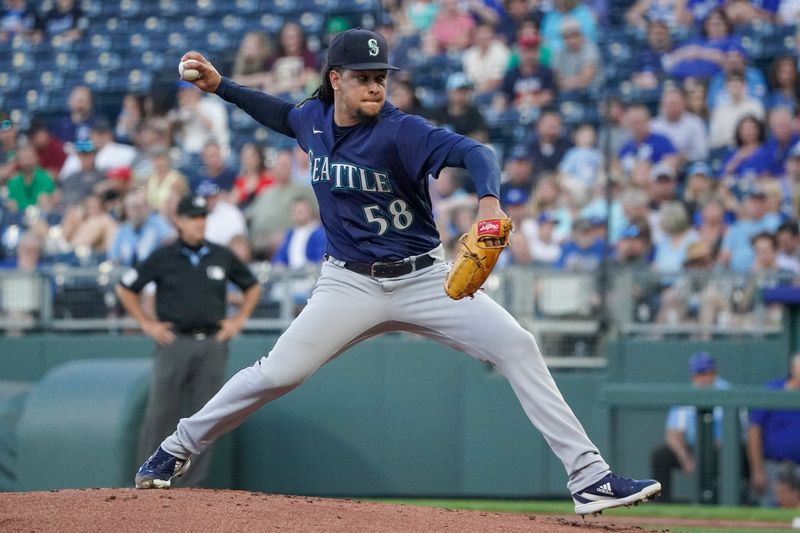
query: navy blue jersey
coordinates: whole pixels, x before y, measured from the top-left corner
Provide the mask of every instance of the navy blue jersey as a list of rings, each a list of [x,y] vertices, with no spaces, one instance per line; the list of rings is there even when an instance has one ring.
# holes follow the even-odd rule
[[[340,260],[358,262],[392,261],[424,253],[436,247],[440,241],[433,217],[428,186],[429,177],[437,177],[443,166],[462,166],[471,171],[479,197],[489,195],[498,196],[499,168],[491,152],[476,141],[434,126],[421,117],[404,113],[386,101],[377,120],[342,129],[337,141],[333,117],[334,106],[313,98],[297,107],[224,80],[217,94],[241,107],[262,123],[295,139],[310,156],[310,179],[320,206],[320,215],[328,240],[327,253]],[[492,162],[485,161],[487,152]]]

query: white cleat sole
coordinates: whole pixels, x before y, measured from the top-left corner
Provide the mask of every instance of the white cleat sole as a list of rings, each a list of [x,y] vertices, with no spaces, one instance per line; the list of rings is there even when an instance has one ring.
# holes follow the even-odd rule
[[[145,479],[143,480],[135,479],[135,489],[169,489],[171,486],[171,479],[182,476],[188,468],[191,463],[191,459],[185,461],[179,470],[167,480],[155,479]]]
[[[639,492],[624,498],[604,500],[575,505],[575,513],[585,518],[585,515],[590,514],[597,516],[601,514],[604,510],[614,508],[636,506],[641,503],[646,501],[655,499],[661,493],[661,483],[656,483],[646,487]]]

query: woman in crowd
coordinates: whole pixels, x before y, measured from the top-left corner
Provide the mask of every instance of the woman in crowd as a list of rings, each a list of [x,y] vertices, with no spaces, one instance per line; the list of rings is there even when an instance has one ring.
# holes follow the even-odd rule
[[[690,78],[708,80],[723,69],[726,52],[736,46],[740,46],[739,38],[733,35],[733,27],[722,8],[716,8],[710,12],[703,23],[701,36],[695,39],[691,39],[664,57],[665,70],[673,77],[684,79]]]
[[[274,180],[267,171],[263,148],[254,143],[245,143],[240,150],[240,173],[234,182],[231,201],[241,209],[246,208],[258,194],[273,184]]]
[[[763,122],[752,116],[746,116],[738,122],[735,132],[735,148],[731,148],[723,163],[722,170],[722,176],[739,180],[743,178],[754,179],[765,175],[769,170],[772,159],[769,150],[764,146],[765,136],[765,126]]]
[[[269,94],[280,95],[307,94],[306,88],[314,86],[318,79],[318,63],[316,57],[307,47],[306,37],[301,27],[293,22],[287,22],[282,28],[279,35],[276,53],[267,60],[266,67],[269,71],[271,76],[264,88]]]
[[[270,84],[271,78],[267,65],[268,60],[272,52],[268,37],[264,33],[257,31],[250,31],[243,37],[236,55],[232,71],[232,78],[235,82],[255,89],[262,90]]]
[[[797,103],[800,86],[800,80],[798,80],[798,76],[796,59],[789,55],[775,57],[770,66],[768,79],[770,90],[768,98],[768,105],[770,109],[781,106],[789,108],[793,112],[797,112]]]

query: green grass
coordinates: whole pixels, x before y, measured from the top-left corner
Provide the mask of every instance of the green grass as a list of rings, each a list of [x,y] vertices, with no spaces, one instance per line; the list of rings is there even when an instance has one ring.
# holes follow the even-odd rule
[[[753,507],[736,507],[697,505],[649,504],[634,508],[606,511],[603,516],[631,516],[684,519],[701,519],[740,521],[758,521],[790,524],[793,518],[800,515],[800,509],[768,509]],[[376,501],[407,505],[473,510],[492,512],[510,512],[517,513],[571,515],[575,512],[573,505],[570,501],[480,500],[411,499],[381,499]],[[726,533],[730,528],[666,526],[647,526],[651,530],[658,531],[668,529],[673,533]],[[784,533],[787,529],[735,529],[736,533]]]
[[[696,528],[674,527],[668,527],[670,533],[726,533],[730,532],[730,528]],[[786,533],[787,529],[741,529],[737,528],[734,533]],[[664,528],[659,528],[654,531],[658,531]]]

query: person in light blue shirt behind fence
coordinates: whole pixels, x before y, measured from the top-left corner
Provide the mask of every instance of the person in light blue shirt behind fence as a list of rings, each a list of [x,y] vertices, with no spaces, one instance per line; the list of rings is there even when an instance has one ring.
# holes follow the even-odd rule
[[[139,189],[129,192],[124,198],[124,211],[125,221],[119,227],[108,255],[110,260],[116,265],[123,266],[134,266],[144,260],[158,247],[165,242],[174,238],[175,232],[167,220],[157,212],[151,211],[147,203],[144,190]]]
[[[665,426],[665,441],[651,453],[651,465],[653,476],[658,475],[662,485],[662,493],[659,501],[668,502],[672,499],[670,478],[673,469],[678,468],[685,473],[692,474],[696,470],[697,420],[697,409],[693,406],[672,406],[669,411]],[[692,383],[695,387],[721,389],[727,389],[731,386],[727,381],[718,376],[716,360],[705,350],[693,354],[689,360],[689,369]],[[713,435],[716,443],[720,443],[722,428],[722,409],[716,406],[713,411]]]

